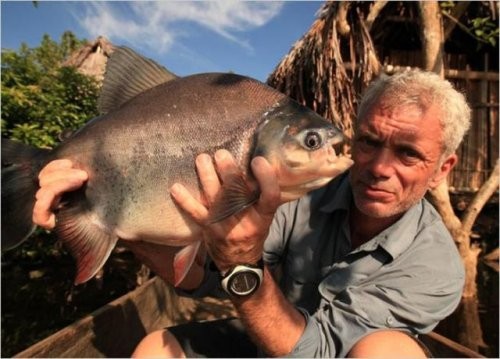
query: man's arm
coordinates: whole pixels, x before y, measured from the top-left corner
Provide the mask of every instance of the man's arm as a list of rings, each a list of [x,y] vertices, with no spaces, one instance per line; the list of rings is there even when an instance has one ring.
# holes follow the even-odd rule
[[[246,325],[248,331],[255,343],[265,351],[267,355],[274,356],[283,356],[289,354],[293,349],[304,331],[306,323],[304,316],[290,303],[286,299],[274,280],[270,272],[265,267],[264,274],[264,279],[262,284],[258,291],[248,298],[242,299],[234,298],[232,301],[242,320]]]
[[[199,177],[202,184],[207,205],[198,202],[183,186],[177,184],[172,187],[171,194],[176,201],[203,229],[203,237],[209,253],[214,262],[221,271],[225,272],[236,265],[246,263],[255,263],[262,258],[263,246],[276,211],[281,202],[279,186],[274,170],[264,158],[255,158],[252,162],[252,171],[258,182],[261,192],[259,200],[252,206],[241,213],[214,224],[209,224],[209,214],[210,206],[223,188],[224,181],[231,176],[238,174],[239,170],[232,156],[225,150],[215,153],[215,169],[209,155],[199,155],[196,162]],[[292,304],[287,301],[266,267],[262,286],[248,298],[231,298],[241,318],[246,325],[249,333],[258,345],[269,355],[282,356],[291,352],[305,329],[305,318]]]

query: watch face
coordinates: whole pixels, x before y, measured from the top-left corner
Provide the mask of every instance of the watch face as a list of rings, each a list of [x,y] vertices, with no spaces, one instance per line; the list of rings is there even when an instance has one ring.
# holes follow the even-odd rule
[[[228,288],[233,294],[237,295],[242,296],[250,294],[258,288],[260,282],[260,278],[255,272],[249,271],[243,271],[245,272],[240,272],[234,275],[230,280],[228,284]]]

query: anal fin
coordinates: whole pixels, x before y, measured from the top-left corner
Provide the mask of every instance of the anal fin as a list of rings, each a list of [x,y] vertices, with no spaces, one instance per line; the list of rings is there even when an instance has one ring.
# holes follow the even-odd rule
[[[195,259],[201,244],[201,240],[187,246],[182,249],[175,255],[173,264],[174,270],[174,286],[178,286],[184,279],[192,265]]]
[[[77,272],[74,282],[77,285],[85,282],[91,279],[105,263],[116,244],[118,240],[117,236],[104,230],[89,219],[89,212],[82,208],[82,204],[70,207],[63,207],[57,214],[57,219],[55,231],[64,244],[66,248],[76,260]]]

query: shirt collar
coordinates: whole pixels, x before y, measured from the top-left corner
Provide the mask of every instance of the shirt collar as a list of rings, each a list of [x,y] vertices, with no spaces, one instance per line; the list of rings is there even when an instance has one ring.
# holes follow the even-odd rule
[[[320,209],[321,212],[331,213],[337,210],[344,210],[349,211],[350,206],[352,199],[352,192],[350,184],[349,179],[348,173],[346,172],[331,182],[330,183],[324,196],[325,200]]]
[[[417,230],[419,221],[423,212],[423,200],[421,200],[409,209],[399,220],[376,236],[357,249],[367,251],[374,250],[379,246],[389,253],[393,260],[407,249],[413,241]],[[329,184],[324,197],[328,200],[320,207],[320,211],[330,213],[339,210],[349,211],[352,200],[352,190],[350,185],[348,171],[334,180]]]
[[[391,256],[394,259],[404,252],[411,244],[415,238],[415,234],[417,233],[419,221],[423,212],[423,200],[421,200],[409,209],[399,220],[376,236],[366,244],[371,243],[374,245],[378,245],[388,252]]]

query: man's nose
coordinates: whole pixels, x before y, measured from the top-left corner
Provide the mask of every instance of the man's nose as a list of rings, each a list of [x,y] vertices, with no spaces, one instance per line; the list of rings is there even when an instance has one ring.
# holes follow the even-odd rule
[[[391,151],[386,148],[381,148],[372,158],[370,162],[367,164],[368,168],[367,169],[374,178],[379,179],[385,179],[390,177],[394,174],[394,169],[395,159]]]

